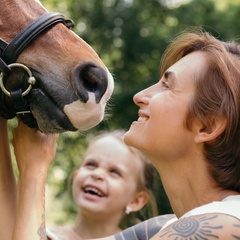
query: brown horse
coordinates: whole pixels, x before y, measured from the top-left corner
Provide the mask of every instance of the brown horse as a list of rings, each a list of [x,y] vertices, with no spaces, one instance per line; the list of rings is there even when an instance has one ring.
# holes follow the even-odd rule
[[[32,0],[1,0],[0,17],[0,83],[1,87],[0,92],[0,116],[10,119],[16,116],[23,119],[31,115],[33,122],[26,120],[25,123],[32,127],[38,127],[42,132],[49,133],[58,133],[66,131],[86,130],[98,124],[103,118],[106,105],[113,91],[113,78],[106,67],[95,52],[88,44],[69,29],[71,22],[65,19],[62,15],[54,13],[47,13],[46,9],[38,1]]]

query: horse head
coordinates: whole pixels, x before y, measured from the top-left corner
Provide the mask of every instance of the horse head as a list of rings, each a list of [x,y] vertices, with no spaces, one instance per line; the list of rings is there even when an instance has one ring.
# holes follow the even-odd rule
[[[36,122],[36,126],[43,132],[48,133],[58,133],[66,131],[86,130],[95,126],[103,119],[106,105],[111,96],[113,89],[113,80],[112,76],[95,51],[89,45],[66,26],[60,22],[57,22],[45,29],[25,47],[16,57],[16,61],[19,65],[4,61],[0,62],[2,82],[2,86],[9,94],[2,94],[0,108],[0,115],[7,118],[15,117],[18,112],[16,114],[16,107],[21,101],[26,102],[32,115]],[[47,12],[45,8],[38,1],[20,0],[2,0],[0,12],[0,38],[5,42],[10,44],[13,39],[18,43],[18,35],[31,23]],[[26,96],[19,94],[19,88],[21,93],[28,89],[28,84],[31,84],[31,90],[27,92]],[[33,83],[29,83],[29,79],[33,76],[35,80]],[[8,70],[8,74],[4,71],[2,65]],[[2,50],[1,55],[7,54]],[[26,114],[21,112],[20,115]]]

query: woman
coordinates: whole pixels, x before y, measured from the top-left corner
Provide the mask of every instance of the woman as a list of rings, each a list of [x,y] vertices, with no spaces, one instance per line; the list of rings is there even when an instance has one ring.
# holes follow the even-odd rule
[[[161,78],[159,82],[134,96],[134,101],[140,108],[138,121],[133,122],[129,130],[125,135],[125,142],[131,146],[139,149],[152,161],[159,173],[172,207],[177,217],[166,222],[164,226],[159,228],[157,234],[150,228],[149,232],[145,232],[146,237],[137,233],[143,230],[141,225],[106,239],[127,239],[134,232],[134,237],[140,239],[149,239],[154,232],[152,239],[240,239],[240,137],[240,48],[238,44],[222,42],[203,32],[182,34],[170,44],[163,57]],[[35,208],[39,209],[44,202],[35,202]],[[32,210],[25,206],[26,213]],[[17,219],[23,216],[17,215]]]
[[[174,212],[178,219],[160,231],[153,239],[193,239],[197,237],[203,239],[219,238],[224,239],[240,239],[240,233],[240,118],[240,46],[234,43],[223,43],[206,33],[187,33],[180,36],[172,42],[166,51],[162,61],[162,76],[159,82],[134,96],[134,102],[140,107],[138,121],[134,122],[125,136],[126,143],[139,149],[145,154],[157,168]]]

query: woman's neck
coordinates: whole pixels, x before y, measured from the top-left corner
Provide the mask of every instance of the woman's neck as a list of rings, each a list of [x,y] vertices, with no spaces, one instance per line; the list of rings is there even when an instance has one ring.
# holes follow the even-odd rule
[[[165,164],[165,162],[160,162],[156,167],[158,170],[165,190],[171,204],[173,210],[177,217],[180,217],[190,210],[213,201],[221,201],[226,197],[232,194],[232,192],[221,189],[217,185],[210,175],[206,163],[203,159],[191,156],[193,157],[181,159],[175,159]]]

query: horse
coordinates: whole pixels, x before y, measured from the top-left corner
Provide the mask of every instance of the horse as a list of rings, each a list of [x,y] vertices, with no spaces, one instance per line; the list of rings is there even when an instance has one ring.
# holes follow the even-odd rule
[[[45,133],[59,133],[67,131],[85,131],[95,126],[103,120],[106,107],[113,91],[114,84],[113,77],[93,48],[71,30],[73,26],[73,21],[65,18],[62,14],[49,12],[45,8],[38,0],[1,0],[0,17],[0,117],[7,119],[11,119],[17,117],[30,127],[36,128]]]

